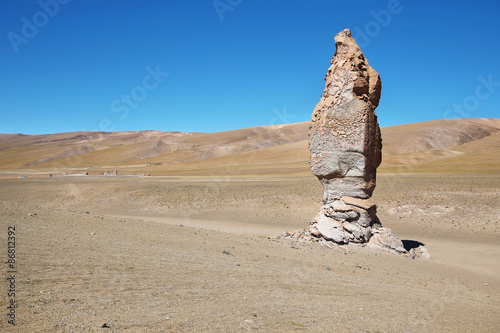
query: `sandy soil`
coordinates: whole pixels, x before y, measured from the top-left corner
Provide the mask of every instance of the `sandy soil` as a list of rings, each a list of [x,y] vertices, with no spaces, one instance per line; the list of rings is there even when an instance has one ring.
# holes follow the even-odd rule
[[[16,327],[7,324],[8,281],[3,278],[0,331],[45,332],[164,332],[229,332],[242,331],[283,332],[298,331],[321,332],[498,332],[500,328],[500,174],[446,175],[394,175],[380,175],[373,199],[378,203],[380,220],[408,244],[422,242],[432,255],[432,260],[416,260],[360,246],[326,248],[320,245],[278,238],[282,232],[305,228],[320,206],[322,187],[315,178],[271,177],[175,179],[171,178],[67,177],[0,180],[0,210],[2,262],[7,262],[7,230],[10,225],[16,227]],[[7,277],[7,266],[3,264],[3,275]]]

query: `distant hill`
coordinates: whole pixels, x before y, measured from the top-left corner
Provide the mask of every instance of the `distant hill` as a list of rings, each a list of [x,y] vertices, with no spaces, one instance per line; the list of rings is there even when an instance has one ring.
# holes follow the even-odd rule
[[[97,175],[107,170],[118,170],[119,174],[150,173],[154,175],[188,175],[221,176],[229,175],[290,174],[304,175],[309,174],[309,152],[307,148],[309,122],[292,124],[265,126],[215,133],[194,133],[147,131],[123,132],[76,132],[38,135],[0,134],[0,173],[23,174],[57,174],[67,172],[86,172]],[[383,161],[379,172],[500,172],[500,119],[457,119],[453,120],[439,120],[382,128],[383,148]]]
[[[453,120],[439,120],[410,124],[382,128],[383,145],[383,160],[380,170],[382,172],[500,172],[500,119],[455,119]]]

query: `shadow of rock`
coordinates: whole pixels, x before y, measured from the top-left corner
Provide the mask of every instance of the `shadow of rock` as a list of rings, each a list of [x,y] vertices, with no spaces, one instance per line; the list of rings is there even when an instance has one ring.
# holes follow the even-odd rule
[[[418,241],[412,240],[402,240],[403,245],[406,250],[409,251],[412,249],[415,249],[419,247],[420,246],[424,246],[425,244]]]

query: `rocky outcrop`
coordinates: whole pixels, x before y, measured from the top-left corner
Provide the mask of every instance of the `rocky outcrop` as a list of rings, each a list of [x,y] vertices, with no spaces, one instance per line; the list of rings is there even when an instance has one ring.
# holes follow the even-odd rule
[[[409,256],[413,259],[431,259],[431,257],[427,249],[422,246],[418,246],[420,247],[410,249],[409,254]]]
[[[379,102],[381,90],[381,81],[377,72],[371,67],[352,37],[350,31],[346,29],[335,36],[336,51],[325,79],[326,85],[320,101],[316,106],[312,115],[312,123],[310,131],[309,148],[311,154],[310,165],[312,173],[318,177],[324,188],[323,204],[327,204],[334,201],[338,197],[346,196],[365,199],[371,197],[375,184],[376,169],[381,161],[381,150],[382,146],[380,131],[374,111]]]
[[[393,252],[406,253],[403,243],[388,229],[383,228],[376,215],[376,206],[370,199],[376,184],[376,170],[381,162],[382,140],[375,110],[379,102],[381,91],[381,83],[380,76],[370,65],[352,37],[350,31],[346,29],[335,36],[336,51],[325,78],[326,84],[320,101],[316,106],[312,115],[312,122],[310,130],[309,149],[311,153],[310,166],[312,172],[322,184],[324,189],[323,204],[319,212],[310,223],[308,234],[339,244],[360,243],[368,243],[375,247],[385,248]]]

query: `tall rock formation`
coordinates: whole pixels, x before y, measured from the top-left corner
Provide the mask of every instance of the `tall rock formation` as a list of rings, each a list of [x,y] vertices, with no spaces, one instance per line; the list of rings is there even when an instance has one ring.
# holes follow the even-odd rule
[[[312,221],[308,231],[313,235],[340,244],[369,242],[373,245],[388,248],[397,252],[406,252],[401,241],[388,229],[383,228],[376,216],[376,206],[370,199],[376,184],[376,169],[380,165],[382,144],[380,131],[374,110],[378,105],[381,92],[381,82],[379,74],[371,67],[352,36],[350,30],[346,29],[335,36],[336,50],[325,78],[326,84],[320,101],[314,109],[310,131],[309,149],[311,153],[310,165],[312,173],[317,176],[324,188],[323,205]]]
[[[309,148],[311,152],[310,166],[313,174],[317,176],[323,185],[325,190],[324,204],[330,203],[338,196],[351,196],[361,198],[369,198],[372,194],[375,184],[376,169],[381,161],[381,138],[380,131],[374,111],[379,102],[381,90],[381,83],[379,75],[369,64],[352,37],[350,31],[346,29],[335,36],[336,51],[325,78],[326,86],[321,98],[312,115],[312,124],[310,135]]]

